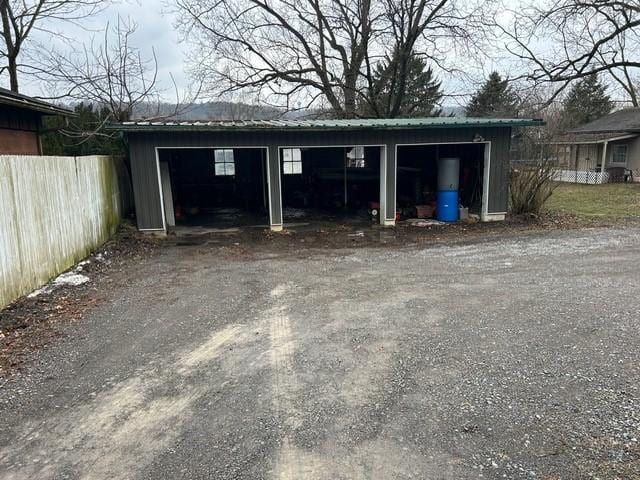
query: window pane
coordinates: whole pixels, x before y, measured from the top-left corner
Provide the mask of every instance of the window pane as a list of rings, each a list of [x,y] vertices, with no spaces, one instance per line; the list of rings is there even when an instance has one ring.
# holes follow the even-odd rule
[[[214,153],[215,159],[215,163],[222,163],[224,160],[224,151],[222,150],[215,150]]]
[[[230,163],[232,163],[234,160],[234,153],[232,149],[229,149],[224,151],[225,153],[225,162]]]
[[[225,175],[225,164],[223,163],[216,163],[215,166],[215,175],[217,176],[221,176]]]
[[[348,159],[347,162],[347,167],[350,168],[364,168],[365,166],[365,160],[363,159]]]
[[[283,167],[284,174],[292,174],[293,172],[293,166],[292,162],[284,162]]]
[[[302,174],[302,162],[295,162],[291,165],[293,166],[292,171],[292,173],[297,174]]]
[[[283,149],[283,161],[286,162],[290,162],[291,160],[291,149]]]
[[[301,161],[301,150],[299,149],[293,149],[292,152],[292,160],[297,161]]]
[[[230,176],[235,175],[235,164],[233,163],[226,163],[225,166],[225,175],[226,175]]]
[[[347,153],[347,158],[350,159],[360,159],[364,158],[364,147],[360,146],[356,146],[349,149]]]
[[[627,149],[626,145],[617,145],[613,147],[612,158],[612,162],[615,163],[619,163],[623,164],[626,163],[626,157]]]

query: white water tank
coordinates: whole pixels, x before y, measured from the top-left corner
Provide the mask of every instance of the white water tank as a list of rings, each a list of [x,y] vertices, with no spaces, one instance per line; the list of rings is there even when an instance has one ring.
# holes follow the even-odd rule
[[[438,191],[457,191],[459,188],[460,164],[460,158],[456,157],[446,157],[438,159]]]

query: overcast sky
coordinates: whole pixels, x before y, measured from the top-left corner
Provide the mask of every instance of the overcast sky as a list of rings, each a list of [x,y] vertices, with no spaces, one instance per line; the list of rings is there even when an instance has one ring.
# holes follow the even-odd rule
[[[172,88],[170,75],[173,75],[178,85],[182,88],[188,86],[188,80],[183,62],[186,45],[179,43],[179,35],[173,27],[171,14],[164,12],[163,0],[120,0],[119,4],[110,6],[106,10],[83,22],[87,30],[80,29],[66,24],[62,28],[65,33],[69,33],[80,43],[90,43],[92,37],[97,36],[98,43],[102,43],[102,36],[100,32],[109,24],[114,25],[119,15],[125,19],[129,17],[139,25],[134,38],[134,46],[140,48],[145,58],[151,57],[153,47],[156,52],[158,63],[160,81],[163,88]],[[47,94],[40,90],[38,84],[24,85],[24,90],[26,94],[40,95]]]
[[[102,12],[83,21],[84,29],[68,24],[61,25],[56,29],[73,38],[76,45],[89,44],[94,36],[98,44],[103,43],[103,33],[107,24],[115,24],[119,16],[126,19],[130,18],[139,24],[133,40],[134,46],[140,49],[144,58],[151,58],[153,47],[156,52],[159,71],[159,85],[165,92],[163,96],[169,102],[175,101],[175,95],[172,90],[171,74],[179,87],[184,90],[188,88],[189,78],[185,70],[186,54],[189,50],[189,45],[180,43],[179,34],[174,27],[172,14],[166,11],[166,4],[171,0],[116,0],[116,4],[110,6]],[[514,78],[518,72],[510,67],[510,60],[504,47],[498,46],[494,51],[484,50],[489,55],[481,59],[463,59],[464,55],[456,59],[460,54],[453,54],[454,59],[469,77],[461,78],[460,71],[454,74],[436,70],[436,74],[442,82],[445,93],[454,96],[443,99],[446,106],[455,106],[465,103],[469,93],[474,91],[482,81],[492,70],[496,70],[506,76]],[[27,77],[21,76],[21,90],[27,94],[45,97],[52,92],[43,91],[42,85],[36,82],[29,83]],[[45,34],[38,34],[36,41],[45,45],[56,44],[56,40]],[[508,23],[508,12],[503,12],[500,19]]]
[[[179,88],[186,90],[189,84],[189,78],[185,70],[185,59],[190,45],[180,43],[180,36],[173,24],[173,16],[166,8],[167,0],[117,0],[115,4],[90,18],[83,20],[84,29],[65,23],[53,28],[72,38],[77,48],[90,43],[93,36],[98,44],[102,44],[105,27],[116,23],[119,16],[125,19],[130,18],[139,25],[133,40],[134,47],[140,48],[144,59],[152,56],[152,47],[156,50],[159,72],[159,85],[164,91],[164,98],[170,102],[176,101],[171,76],[172,74]],[[437,75],[442,82],[445,93],[458,95],[466,93],[477,85],[469,86],[469,79],[463,80],[459,74],[450,74],[436,69]],[[477,61],[464,63],[464,71],[468,74],[476,74],[479,82],[493,69],[500,69],[501,59],[496,59],[482,66]],[[36,81],[30,82],[24,74],[21,78],[21,90],[26,94],[45,97],[54,93],[43,90],[42,84]],[[38,33],[31,40],[46,45],[54,44],[56,50],[63,51],[69,46],[58,42],[48,34]],[[455,97],[445,98],[444,103],[449,106],[456,106],[462,99]],[[248,98],[244,101],[253,101]]]

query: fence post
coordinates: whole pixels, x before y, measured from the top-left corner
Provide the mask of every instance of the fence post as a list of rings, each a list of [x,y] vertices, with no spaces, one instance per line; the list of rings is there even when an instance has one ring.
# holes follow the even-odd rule
[[[575,180],[574,183],[578,183],[578,172],[579,158],[579,154],[580,144],[576,144],[575,164],[574,167],[575,176]]]
[[[606,160],[608,144],[608,141],[604,141],[603,145],[602,160],[601,158],[600,182],[598,183],[605,183],[604,181],[604,177]]]

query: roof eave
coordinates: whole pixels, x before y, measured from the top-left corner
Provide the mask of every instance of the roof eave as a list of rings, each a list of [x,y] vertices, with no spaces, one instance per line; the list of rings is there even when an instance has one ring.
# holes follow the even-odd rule
[[[14,99],[5,97],[5,98],[0,99],[0,104],[1,104],[32,111],[47,115],[76,116],[76,113],[70,110],[61,107],[42,105],[24,100]]]
[[[152,125],[134,125],[112,124],[105,127],[109,130],[127,132],[147,132],[168,131],[191,132],[221,132],[244,131],[265,131],[272,132],[303,131],[310,132],[351,130],[355,131],[362,130],[410,130],[464,128],[502,128],[525,127],[540,127],[546,124],[541,120],[528,120],[520,122],[481,122],[475,123],[448,123],[428,125],[422,125],[418,124],[410,125],[351,125],[335,127],[294,125],[282,126],[238,126],[200,125]]]
[[[617,135],[603,138],[599,139],[587,140],[571,140],[551,141],[544,144],[551,145],[591,145],[600,144],[634,138],[637,138],[640,132],[623,135]]]

